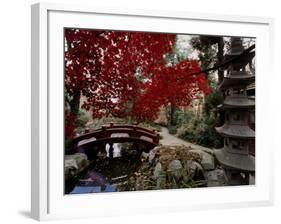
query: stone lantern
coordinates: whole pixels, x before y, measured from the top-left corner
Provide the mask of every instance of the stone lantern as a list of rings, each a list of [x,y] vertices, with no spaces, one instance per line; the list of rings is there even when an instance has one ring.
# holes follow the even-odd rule
[[[220,86],[220,88],[224,94],[224,101],[221,107],[224,113],[224,124],[220,127],[216,128],[217,132],[224,137],[224,147],[221,149],[215,149],[215,155],[217,160],[223,169],[227,184],[228,185],[246,185],[250,184],[249,178],[250,174],[254,174],[255,170],[255,158],[249,154],[250,141],[253,141],[255,137],[255,131],[251,129],[249,125],[250,113],[255,110],[255,101],[248,98],[246,89],[248,85],[255,82],[255,76],[246,71],[246,67],[249,61],[242,59],[234,60],[225,70],[224,78]],[[231,39],[231,53],[225,56],[225,60],[233,59],[242,53],[244,49],[240,38],[235,37]]]

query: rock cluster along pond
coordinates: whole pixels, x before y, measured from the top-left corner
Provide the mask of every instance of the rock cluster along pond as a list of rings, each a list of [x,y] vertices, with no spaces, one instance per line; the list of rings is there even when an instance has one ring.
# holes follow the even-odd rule
[[[68,180],[72,179],[76,177],[88,167],[89,163],[88,159],[86,155],[82,153],[76,153],[74,154],[65,156],[65,167],[64,165],[65,173],[65,179]]]
[[[223,186],[225,185],[222,169],[216,166],[213,154],[213,150],[209,149],[195,149],[190,146],[178,145],[162,145],[154,148],[148,153],[143,152],[141,156],[141,163],[135,167],[130,171],[126,168],[127,172],[126,175],[109,178],[110,182],[106,182],[106,174],[102,173],[105,183],[97,185],[96,176],[94,176],[99,174],[96,171],[89,167],[89,161],[84,153],[78,153],[65,156],[65,168],[66,192],[71,192],[76,185],[79,187],[79,192],[82,192],[80,188],[87,187],[85,188],[101,186],[101,187],[111,186],[113,180],[116,186],[113,191],[137,191],[146,190],[167,189],[190,188],[196,187]],[[81,184],[84,180],[88,181],[87,183]],[[108,171],[109,167],[104,167]],[[80,178],[81,174],[83,174],[82,179]],[[75,187],[74,191],[78,192]],[[80,183],[77,185],[79,179]],[[134,165],[136,162],[134,159]]]
[[[131,175],[127,181],[119,185],[119,191],[140,190],[169,189],[199,187],[210,186],[219,186],[223,185],[223,181],[219,181],[220,169],[215,169],[215,162],[212,150],[206,151],[182,145],[167,146],[163,145],[164,146],[157,146],[148,153],[143,153],[142,158],[143,162],[139,169],[132,175]]]

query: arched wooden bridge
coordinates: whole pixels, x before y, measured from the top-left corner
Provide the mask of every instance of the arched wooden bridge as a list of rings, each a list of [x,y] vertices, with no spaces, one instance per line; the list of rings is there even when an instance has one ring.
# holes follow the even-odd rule
[[[151,130],[134,125],[121,125],[112,123],[108,126],[102,126],[102,128],[98,129],[92,131],[79,136],[75,137],[72,142],[72,150],[79,151],[79,148],[90,149],[95,147],[93,146],[102,146],[106,144],[109,144],[127,142],[140,143],[148,148],[148,150],[153,148],[159,144],[160,135],[155,130]]]

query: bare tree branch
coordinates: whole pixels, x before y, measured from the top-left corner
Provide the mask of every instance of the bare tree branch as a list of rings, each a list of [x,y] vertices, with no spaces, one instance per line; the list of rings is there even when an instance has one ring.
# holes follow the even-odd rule
[[[219,64],[207,69],[200,71],[201,72],[192,73],[192,75],[198,75],[203,73],[207,73],[211,71],[217,70],[221,68],[225,67],[230,64],[234,62],[236,62],[242,59],[250,59],[254,57],[255,55],[255,51],[251,52],[254,48],[255,50],[255,44],[254,44],[245,50],[240,54],[225,61]]]

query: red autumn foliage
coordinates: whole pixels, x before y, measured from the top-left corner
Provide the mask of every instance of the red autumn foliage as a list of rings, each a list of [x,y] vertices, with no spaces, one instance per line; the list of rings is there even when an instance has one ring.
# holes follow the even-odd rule
[[[65,34],[66,42],[68,47],[65,56],[65,85],[67,94],[72,95],[78,90],[88,99],[81,107],[88,110],[92,110],[94,119],[111,114],[120,117],[127,115],[126,110],[128,106],[128,102],[132,101],[138,97],[142,84],[136,77],[136,72],[141,73],[145,76],[152,74],[153,70],[164,63],[163,55],[171,50],[175,41],[175,35],[137,32],[121,32],[93,30],[66,29]]]
[[[150,83],[147,83],[146,90],[135,105],[133,113],[138,121],[151,120],[155,120],[157,117],[161,106],[165,106],[172,105],[177,107],[190,105],[193,99],[200,98],[204,95],[201,94],[206,94],[210,93],[210,89],[205,74],[201,73],[200,67],[197,61],[193,60],[189,61],[185,60],[171,67],[161,66],[155,73]]]
[[[197,61],[183,61],[171,67],[166,67],[164,58],[165,54],[170,53],[175,45],[176,35],[172,34],[165,34],[138,32],[124,32],[97,30],[65,29],[66,50],[65,53],[65,90],[70,99],[78,92],[85,96],[86,100],[82,105],[82,108],[92,111],[93,118],[100,118],[104,116],[112,115],[118,117],[133,116],[137,121],[150,120],[154,120],[157,116],[161,106],[171,104],[178,106],[184,106],[189,105],[193,98],[202,96],[198,93],[208,93],[209,91],[207,79],[204,74],[200,74],[200,68]],[[72,113],[70,120],[71,125],[66,132],[73,135],[72,130],[75,123]],[[194,72],[199,73],[199,75],[193,75]]]

